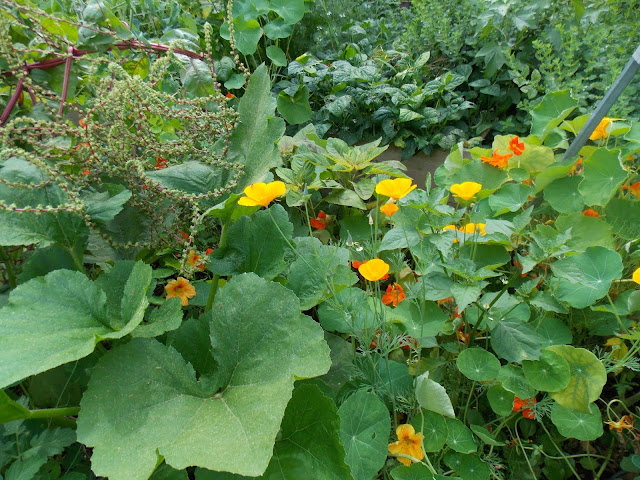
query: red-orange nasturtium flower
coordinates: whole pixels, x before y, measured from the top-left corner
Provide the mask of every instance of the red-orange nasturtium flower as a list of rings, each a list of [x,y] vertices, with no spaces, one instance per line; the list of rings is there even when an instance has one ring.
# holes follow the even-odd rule
[[[235,95],[230,92],[229,91],[226,95],[226,98],[230,99],[235,98]]]
[[[538,402],[535,397],[531,399],[521,399],[516,396],[514,402],[513,412],[516,412],[522,410],[522,415],[526,418],[533,419],[535,415],[534,414],[531,408],[526,408],[534,405]]]
[[[360,269],[359,268],[362,264],[366,263],[366,260],[361,262],[362,261],[354,260],[352,262],[352,267],[356,269]]]
[[[609,136],[608,128],[613,121],[625,120],[621,118],[612,118],[604,117],[596,128],[591,134],[589,138],[591,140],[597,140],[605,138]]]
[[[320,211],[317,216],[317,218],[311,218],[310,220],[310,226],[316,229],[321,230],[326,228],[329,222],[327,218],[327,216],[324,211]]]
[[[165,287],[166,299],[177,297],[181,298],[181,302],[182,306],[187,306],[190,299],[196,296],[196,292],[194,287],[190,284],[188,280],[182,277],[178,277],[178,278],[167,283]]]
[[[89,175],[90,171],[91,170],[84,170],[83,173],[85,176]]]
[[[630,415],[625,415],[616,422],[614,421],[605,421],[604,423],[608,425],[610,430],[614,429],[619,432],[621,432],[625,429],[631,430],[634,429],[634,418]]]
[[[380,181],[376,186],[375,190],[378,194],[386,196],[397,200],[404,197],[414,189],[417,188],[417,185],[412,185],[412,179],[408,178],[396,178],[394,179],[388,179]]]
[[[167,168],[168,166],[168,160],[160,156],[158,156],[157,159],[156,168],[160,169]]]
[[[211,248],[207,248],[205,252],[206,255],[210,255],[213,251],[213,249]]]
[[[640,197],[640,181],[639,181],[627,186],[623,186],[622,189],[625,190],[629,190],[634,196],[639,197]]]
[[[578,174],[582,172],[577,170],[580,168],[583,162],[583,160],[581,156],[575,163],[572,167],[568,173],[569,175]]]
[[[474,182],[467,181],[460,184],[454,184],[450,187],[450,191],[457,197],[463,200],[467,201],[471,199],[482,189],[482,185],[478,183]]]
[[[514,155],[511,153],[502,155],[498,153],[498,149],[494,149],[491,157],[480,156],[483,163],[487,163],[498,168],[505,168],[508,164],[508,160]]]
[[[388,274],[390,267],[387,263],[382,260],[378,258],[373,259],[363,263],[359,266],[358,270],[363,277],[368,280],[373,282],[378,281],[382,279]]]
[[[238,205],[245,206],[260,206],[267,207],[274,199],[283,195],[286,193],[286,185],[281,181],[275,181],[267,184],[261,182],[255,183],[245,188],[244,191],[245,197],[241,197],[238,202]]]
[[[81,127],[85,127],[87,126],[85,121],[82,119],[79,120],[79,124]]]
[[[635,283],[640,284],[640,268],[637,268],[632,275],[632,279]]]
[[[389,217],[393,216],[399,209],[399,207],[394,203],[389,203],[380,207],[381,212]]]
[[[385,293],[382,297],[382,301],[386,306],[391,304],[395,307],[402,301],[406,298],[406,295],[404,294],[402,286],[397,283],[393,283],[392,285],[388,285]]]
[[[581,213],[585,216],[594,217],[598,217],[600,216],[597,212],[590,208],[589,208],[585,210]]]
[[[522,155],[524,151],[525,147],[524,143],[520,142],[519,143],[519,138],[520,137],[516,136],[510,140],[508,147],[516,156]]]
[[[413,426],[409,424],[402,424],[395,430],[399,441],[389,444],[388,449],[389,453],[393,455],[402,454],[408,455],[420,461],[424,458],[424,453],[422,449],[422,444],[423,436],[420,432],[416,434]],[[412,460],[402,457],[397,457],[398,461],[407,466],[411,465]]]

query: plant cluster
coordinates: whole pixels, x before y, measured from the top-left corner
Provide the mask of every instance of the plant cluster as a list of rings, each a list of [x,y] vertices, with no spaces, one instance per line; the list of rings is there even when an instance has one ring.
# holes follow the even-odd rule
[[[222,88],[214,46],[215,26],[205,27],[204,52],[140,39],[138,14],[119,20],[114,5],[87,4],[96,22],[87,24],[28,5],[9,2],[0,7],[2,87],[6,93],[0,152],[0,474],[4,479],[69,480],[189,480],[315,478],[343,480],[602,478],[640,473],[639,393],[640,351],[640,124],[616,117],[604,118],[576,158],[562,156],[587,119],[569,90],[548,93],[528,114],[529,131],[454,144],[446,160],[422,187],[406,176],[402,161],[379,161],[382,139],[353,147],[340,138],[325,138],[328,122],[310,123],[289,137],[275,108],[299,118],[322,114],[305,105],[313,78],[320,90],[326,71],[342,72],[346,92],[368,91],[347,76],[365,75],[375,56],[358,52],[349,58],[363,67],[304,55],[290,64],[299,77],[273,98],[268,66],[261,65],[247,78],[234,48],[247,39],[241,22],[282,23],[291,12],[283,0],[230,4],[228,57],[246,85],[238,100]],[[452,100],[473,75],[471,68],[446,66],[440,78],[421,85],[430,57],[423,55],[420,66],[404,64],[406,81],[385,101],[411,122],[427,121],[432,95]],[[460,41],[452,37],[446,47],[455,50]]]

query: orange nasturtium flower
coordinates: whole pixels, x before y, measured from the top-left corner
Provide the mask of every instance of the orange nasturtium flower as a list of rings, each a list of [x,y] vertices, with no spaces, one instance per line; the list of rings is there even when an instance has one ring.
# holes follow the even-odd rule
[[[207,256],[211,254],[213,251],[213,249],[211,248],[207,248],[205,252],[205,256],[206,254]]]
[[[190,284],[188,280],[182,277],[178,277],[178,278],[167,283],[165,287],[166,299],[177,297],[180,297],[182,306],[187,306],[190,298],[196,297],[196,292],[194,287]]]
[[[85,121],[82,119],[79,120],[79,124],[81,127],[85,127],[87,126]]]
[[[625,120],[621,118],[612,118],[604,117],[596,128],[591,134],[589,138],[591,140],[597,140],[605,138],[609,136],[608,128],[613,121]]]
[[[640,268],[639,268],[635,270],[632,276],[632,280],[636,283],[640,284]]]
[[[266,207],[276,198],[282,196],[286,191],[286,185],[281,181],[275,181],[267,184],[261,182],[255,183],[245,188],[244,191],[245,197],[241,197],[238,202],[238,205],[245,206],[261,206]]]
[[[389,444],[388,449],[389,453],[393,455],[402,454],[408,455],[420,461],[424,458],[424,453],[422,449],[422,444],[423,436],[420,432],[416,434],[413,426],[409,424],[402,424],[395,430],[399,441]],[[410,466],[412,461],[410,459],[402,457],[397,457],[398,461],[399,461],[406,466]]]
[[[406,298],[406,295],[404,294],[402,286],[397,283],[393,283],[393,285],[388,285],[387,289],[385,293],[382,297],[382,301],[386,306],[391,304],[395,307],[402,301]]]
[[[568,173],[570,175],[576,174],[580,174],[582,171],[581,166],[583,162],[582,156],[581,158],[580,156]],[[577,170],[580,168],[580,171]]]
[[[402,198],[416,188],[417,188],[417,185],[412,185],[412,179],[408,178],[397,178],[395,179],[388,179],[380,181],[376,186],[375,190],[377,194],[387,196],[396,200]]]
[[[327,216],[324,211],[320,211],[317,216],[317,218],[310,218],[309,222],[310,222],[311,227],[312,227],[319,230],[325,229],[329,223]]]
[[[393,216],[399,209],[399,207],[394,203],[389,203],[380,207],[381,212],[389,217]]]
[[[524,143],[520,142],[519,141],[519,137],[515,135],[510,141],[508,145],[508,147],[513,153],[514,154],[518,156],[521,155],[524,151],[525,147]]]
[[[594,217],[597,217],[596,218],[600,216],[597,212],[590,208],[586,209],[581,213],[585,216]]]
[[[625,429],[631,430],[635,427],[633,426],[634,420],[631,415],[625,415],[616,422],[612,421],[605,421],[604,423],[608,425],[610,430],[614,429],[619,432],[621,432]]]
[[[504,155],[498,154],[498,149],[494,149],[491,157],[480,156],[483,163],[487,163],[498,168],[503,168],[508,165],[508,161],[513,155],[513,153],[505,154]]]
[[[640,181],[639,181],[627,186],[620,187],[624,190],[629,190],[631,193],[637,197],[640,197]]]
[[[235,95],[230,92],[228,92],[227,91],[226,98],[230,99],[235,98]]]
[[[387,263],[382,260],[378,258],[373,259],[362,263],[358,268],[358,270],[363,277],[368,280],[374,282],[382,279],[388,274],[390,267]]]
[[[187,260],[187,262],[190,266],[195,267],[197,263],[199,263],[201,256],[197,254],[194,250],[191,250],[188,255]]]
[[[450,191],[457,197],[463,200],[467,201],[471,199],[482,189],[482,185],[478,183],[469,181],[458,184],[454,184],[450,187]]]
[[[514,400],[514,404],[513,411],[516,412],[522,410],[522,414],[525,418],[534,419],[534,414],[531,408],[525,408],[534,405],[538,402],[535,397],[531,399],[521,399],[516,396]]]

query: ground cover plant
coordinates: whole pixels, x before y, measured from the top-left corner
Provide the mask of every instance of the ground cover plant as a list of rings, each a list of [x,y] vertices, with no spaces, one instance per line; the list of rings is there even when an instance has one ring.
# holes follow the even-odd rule
[[[239,41],[226,43],[214,26],[204,26],[203,46],[138,39],[133,15],[125,24],[106,5],[96,4],[92,25],[31,6],[10,2],[0,8],[5,99],[0,154],[0,469],[2,479],[134,479],[209,480],[255,478],[391,479],[632,478],[640,473],[638,370],[640,293],[640,125],[620,118],[605,118],[577,157],[563,159],[563,153],[587,119],[569,90],[548,93],[529,113],[530,130],[495,136],[483,146],[457,142],[442,166],[423,183],[407,178],[401,161],[376,161],[386,148],[379,139],[356,147],[323,134],[324,127],[311,124],[288,136],[277,106],[267,65],[259,65],[249,74],[235,48]],[[232,94],[216,74],[225,55],[246,86]],[[275,22],[284,4],[273,1],[265,18]]]

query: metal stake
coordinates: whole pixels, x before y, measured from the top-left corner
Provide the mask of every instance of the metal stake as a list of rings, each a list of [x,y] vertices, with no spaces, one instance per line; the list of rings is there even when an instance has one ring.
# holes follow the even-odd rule
[[[572,143],[563,156],[563,160],[577,155],[580,150],[585,143],[623,91],[640,68],[640,45],[638,47],[631,58],[588,120]]]

